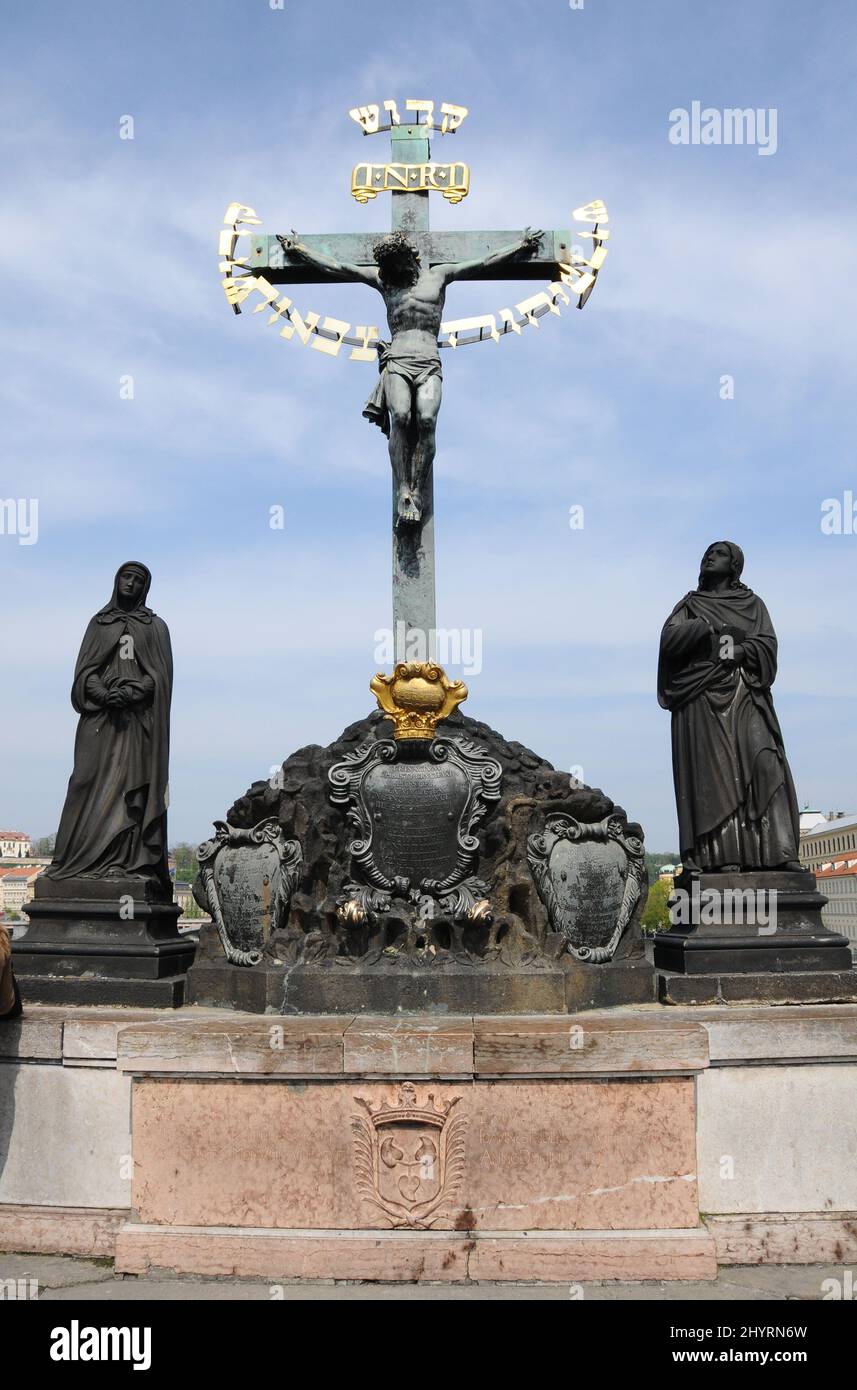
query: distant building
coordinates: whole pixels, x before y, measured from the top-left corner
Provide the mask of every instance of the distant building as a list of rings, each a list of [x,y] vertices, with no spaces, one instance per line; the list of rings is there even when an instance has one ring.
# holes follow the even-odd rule
[[[816,871],[816,879],[819,890],[828,897],[828,902],[822,911],[822,920],[825,926],[846,936],[857,946],[857,853],[848,858]]]
[[[801,814],[802,828],[800,838],[799,855],[802,866],[815,873],[820,891],[830,900],[822,911],[822,921],[828,928],[839,932],[857,944],[857,814],[832,811],[825,816],[805,808]],[[805,816],[814,822],[804,830],[803,821]]]
[[[10,865],[0,865],[0,914],[5,913],[6,909],[5,904],[4,888],[5,878],[9,875],[17,873],[18,869],[14,866]]]
[[[853,851],[857,857],[857,814],[830,811],[813,829],[801,830],[799,852],[801,865],[814,872]]]
[[[25,906],[34,896],[35,882],[44,869],[41,865],[24,866],[19,867],[0,866],[0,909],[4,914],[19,913],[25,910]]]
[[[192,885],[184,881],[175,880],[173,885],[174,889],[174,900],[181,908],[184,913],[194,902],[192,891]]]
[[[810,832],[826,822],[826,818],[821,812],[806,805],[800,812],[799,828],[802,836],[805,832]]]
[[[182,910],[182,914],[177,923],[179,931],[197,931],[203,923],[210,922],[210,917],[200,909],[193,896],[191,883],[177,879],[174,883],[174,900]]]
[[[672,890],[675,878],[681,871],[681,865],[669,864],[663,864],[658,871],[658,879],[667,883]]]
[[[11,831],[0,831],[0,859],[21,859],[29,857],[32,853],[32,845],[30,837],[23,832]]]

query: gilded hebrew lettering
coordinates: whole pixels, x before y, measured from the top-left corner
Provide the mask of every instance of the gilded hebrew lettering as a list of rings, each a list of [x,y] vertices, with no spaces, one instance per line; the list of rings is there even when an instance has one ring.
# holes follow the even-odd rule
[[[441,130],[443,134],[454,132],[462,124],[468,113],[468,108],[444,102],[440,108],[443,118],[441,124]]]
[[[447,333],[449,345],[454,348],[458,346],[458,334],[472,329],[479,329],[481,335],[482,329],[487,328],[489,337],[495,342],[499,342],[500,336],[496,324],[496,317],[492,314],[475,316],[441,324],[441,331]]]
[[[333,339],[327,338],[326,336],[316,335],[312,343],[313,349],[331,356],[337,356],[341,347],[344,337],[350,326],[348,322],[326,316],[322,321],[321,328],[335,335]]]
[[[420,112],[425,112],[427,117],[425,122],[416,122],[423,125],[428,129],[433,129],[433,117],[434,105],[433,101],[421,99],[407,99],[405,104],[407,111]]]
[[[417,119],[413,122],[428,130],[439,129],[441,134],[454,133],[461,125],[469,113],[469,109],[464,106],[447,102],[440,103],[441,123],[437,126],[434,120],[434,102],[427,99],[407,99],[405,103],[405,113],[414,113]],[[367,135],[379,132],[381,108],[387,113],[391,127],[402,123],[396,100],[388,99],[381,104],[370,103],[353,107],[348,112],[350,118],[356,122]],[[421,113],[425,114],[426,120],[418,120]]]
[[[377,361],[377,351],[375,347],[369,345],[378,341],[379,333],[377,326],[366,326],[358,325],[355,330],[358,339],[362,340],[361,346],[355,346],[349,355],[350,360],[371,361]]]
[[[377,104],[371,104],[350,109],[348,115],[362,127],[365,133],[370,134],[377,132],[379,125],[380,111]]]
[[[597,223],[605,223],[609,220],[605,204],[600,200],[596,200],[574,210],[572,214],[575,220],[584,221],[589,221]]]

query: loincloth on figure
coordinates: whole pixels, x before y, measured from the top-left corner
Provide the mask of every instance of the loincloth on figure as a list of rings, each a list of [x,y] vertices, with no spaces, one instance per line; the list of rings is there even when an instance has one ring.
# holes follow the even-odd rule
[[[415,352],[396,348],[389,343],[379,342],[377,346],[380,377],[376,387],[367,401],[362,413],[366,419],[380,427],[387,437],[390,433],[390,413],[386,395],[386,381],[389,376],[397,376],[405,379],[414,391],[435,376],[442,378],[441,362],[438,353]]]

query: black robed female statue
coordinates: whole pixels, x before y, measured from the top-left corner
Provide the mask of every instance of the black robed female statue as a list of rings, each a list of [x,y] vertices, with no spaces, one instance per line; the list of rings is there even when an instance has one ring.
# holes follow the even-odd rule
[[[166,820],[172,661],[169,633],[165,623],[144,604],[151,584],[151,571],[139,562],[128,562],[118,569],[110,602],[96,613],[88,625],[77,660],[71,696],[73,707],[80,715],[75,744],[74,763],[48,877],[55,879],[86,878],[141,878],[156,881],[169,901],[172,895],[167,863]]]
[[[697,589],[685,595],[668,618],[661,637],[658,683],[659,703],[672,712],[672,754],[683,866],[708,872],[765,869],[798,870],[799,819],[796,797],[770,690],[777,670],[777,638],[763,601],[740,581],[745,556],[734,542],[718,541],[709,546],[703,557]]]

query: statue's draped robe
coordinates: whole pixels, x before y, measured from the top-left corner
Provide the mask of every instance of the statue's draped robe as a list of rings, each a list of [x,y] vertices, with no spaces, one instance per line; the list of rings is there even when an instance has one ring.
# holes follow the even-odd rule
[[[73,706],[80,715],[75,744],[74,764],[48,875],[56,879],[134,875],[156,880],[171,898],[167,859],[166,818],[172,661],[169,633],[163,621],[142,604],[129,612],[119,608],[115,598],[89,622],[78,657],[71,696]],[[119,684],[143,698],[126,708],[102,707],[94,697]],[[133,645],[121,640],[131,636]]]
[[[668,619],[662,631],[657,693],[662,706],[672,712],[672,754],[682,858],[691,858],[703,870],[736,863],[743,869],[775,867],[798,858],[799,823],[796,796],[771,695],[777,664],[777,640],[767,609],[753,592],[742,585],[722,593],[695,591],[685,595]],[[725,625],[745,650],[740,668],[720,658],[720,631]]]

